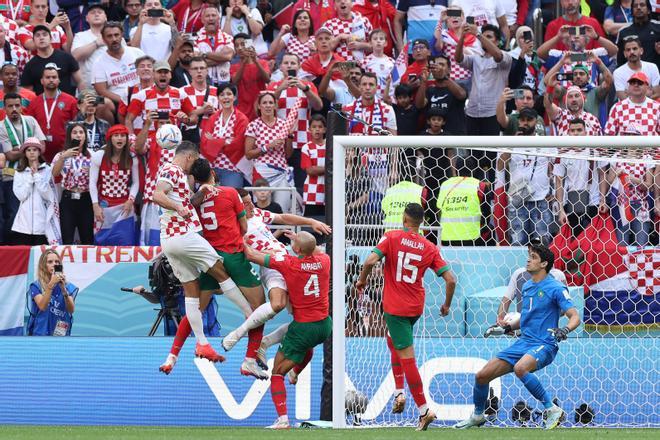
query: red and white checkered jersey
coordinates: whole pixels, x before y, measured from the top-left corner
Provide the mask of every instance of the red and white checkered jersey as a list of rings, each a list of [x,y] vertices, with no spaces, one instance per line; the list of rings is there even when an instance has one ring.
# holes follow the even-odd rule
[[[217,139],[225,139],[225,145],[231,144],[235,135],[234,130],[236,123],[236,114],[234,110],[227,121],[223,121],[222,116],[218,117],[212,129],[213,137]],[[240,172],[237,168],[224,152],[220,152],[212,164],[213,167],[236,172]]]
[[[651,99],[647,97],[643,103],[638,104],[633,102],[628,98],[618,102],[611,108],[606,126],[604,131],[606,135],[612,136],[621,134],[630,125],[635,126],[642,136],[655,136],[660,135],[660,102]]]
[[[303,187],[303,198],[304,204],[311,205],[325,205],[325,179],[323,175],[317,176],[307,175]],[[303,146],[301,152],[301,168],[304,169],[314,166],[324,167],[326,150],[325,144],[319,145],[312,141]]]
[[[152,199],[154,190],[155,190],[159,170],[167,164],[171,163],[175,154],[175,150],[169,150],[163,149],[155,142],[155,135],[148,138],[147,155],[149,165],[146,170],[145,175],[145,184],[143,198],[144,202],[150,202]],[[156,155],[153,157],[158,157],[158,161],[157,165],[151,165],[153,161],[152,155]]]
[[[6,34],[6,38],[10,43],[15,44],[20,44],[17,39],[17,34],[19,30],[19,25],[15,21],[8,18],[1,14],[0,15],[0,24],[4,29]]]
[[[331,31],[334,37],[336,37],[342,34],[350,35],[353,40],[365,42],[373,29],[370,21],[360,14],[356,12],[351,12],[352,15],[351,20],[343,20],[338,17],[328,20],[322,25]],[[335,53],[347,60],[362,60],[364,57],[364,51],[361,50],[349,51],[347,42],[343,41],[336,46]]]
[[[644,181],[647,171],[651,170],[656,166],[652,163],[653,157],[649,154],[644,154],[640,157],[646,163],[632,163],[625,160],[625,155],[617,152],[611,157],[616,158],[622,158],[621,162],[612,163],[611,166],[614,171],[617,175],[622,174],[626,174],[629,178],[633,177],[640,180]],[[645,199],[648,192],[648,190],[640,185],[631,184],[626,188],[626,192],[630,200],[636,201]],[[620,178],[615,181],[614,185],[620,185]]]
[[[126,94],[126,97],[122,97],[117,110],[119,114],[125,117],[128,112],[129,101],[127,102],[129,95],[131,100],[140,90],[140,84],[128,87],[129,93]],[[141,130],[144,125],[144,120],[141,113],[134,117],[133,124],[134,132],[137,133]]]
[[[172,187],[171,191],[167,193],[168,198],[173,201],[181,204],[189,210],[191,214],[188,218],[181,217],[176,211],[167,209],[161,207],[160,223],[161,239],[183,235],[189,232],[199,232],[203,230],[196,211],[190,202],[192,192],[189,186],[187,177],[183,170],[178,166],[171,163],[167,163],[161,168],[158,174],[157,182],[166,182]]]
[[[304,144],[308,142],[308,133],[309,121],[312,109],[305,93],[299,87],[288,87],[281,92],[278,101],[277,117],[285,121],[287,116],[295,107],[297,99],[301,99],[300,105],[297,111],[298,115],[296,123],[296,128],[294,133],[295,137],[292,143],[293,149],[300,149]],[[317,87],[312,83],[304,80],[299,80],[302,84],[308,86],[314,94],[318,95]],[[274,91],[279,87],[282,81],[277,81],[268,85],[267,90]]]
[[[255,207],[253,216],[247,219],[248,229],[244,237],[246,244],[258,251],[265,252],[287,253],[286,248],[280,241],[275,238],[271,230],[267,225],[272,224],[276,214],[269,211],[260,209]]]
[[[383,57],[376,57],[372,54],[368,54],[360,63],[361,67],[366,71],[376,74],[378,80],[377,95],[378,99],[382,99],[386,84],[387,81],[390,76],[395,63],[395,60],[385,54]]]
[[[75,190],[78,192],[84,192],[89,191],[89,175],[91,163],[91,157],[80,154],[78,156],[66,158],[61,172],[62,180],[61,184],[63,189],[68,190]],[[52,163],[55,164],[59,159],[63,152],[59,152],[55,156]]]
[[[196,51],[206,54],[220,51],[225,47],[230,47],[234,50],[233,37],[219,29],[217,34],[212,36],[207,35],[205,28],[202,27],[198,33],[195,41],[196,47]],[[208,67],[209,75],[214,83],[229,82],[230,80],[230,61]]]
[[[455,57],[457,42],[451,35],[447,29],[442,31],[443,48],[442,53],[452,61],[450,71],[450,78],[453,80],[463,80],[471,78],[472,72],[468,69],[461,67],[459,63],[455,62]]]
[[[568,110],[563,108],[557,113],[553,122],[556,136],[569,136],[569,122],[575,118],[579,118],[585,121],[586,129],[586,135],[591,136],[602,136],[602,127],[597,117],[590,113],[583,110],[579,115],[575,116]]]
[[[207,90],[197,90],[192,84],[179,88],[181,95],[181,100],[188,103],[193,110],[204,106],[205,102],[211,104],[216,112],[219,108],[219,104],[217,96],[217,88],[213,86],[208,86],[210,90],[208,90],[208,96],[205,101]],[[186,128],[191,129],[199,126],[200,121],[197,125],[185,126]],[[201,120],[207,119],[207,115],[203,115]]]
[[[642,295],[652,296],[660,293],[660,252],[656,249],[647,249],[634,252],[630,252],[626,261],[633,284],[637,291]]]
[[[308,58],[316,51],[315,46],[315,36],[310,36],[308,41],[304,43],[298,39],[298,37],[290,33],[288,33],[282,37],[282,41],[285,45],[285,53],[291,53],[297,55],[300,59],[301,65]]]
[[[250,122],[246,130],[245,136],[255,138],[255,145],[261,149],[266,150],[265,154],[254,159],[254,162],[272,166],[286,170],[288,166],[285,151],[285,146],[280,147],[273,149],[268,149],[268,145],[276,139],[287,139],[287,131],[285,125],[285,121],[279,118],[275,118],[275,123],[271,126],[267,125],[260,117]]]
[[[99,169],[98,185],[100,198],[106,201],[110,207],[122,203],[128,200],[131,182],[131,168],[124,169],[120,168],[118,164],[113,163],[104,157],[101,162]],[[138,176],[133,176],[133,178],[138,178]]]
[[[148,111],[169,111],[171,115],[170,120],[174,123],[174,116],[180,109],[189,114],[193,109],[189,103],[184,102],[181,98],[181,93],[179,89],[168,87],[162,93],[155,85],[147,89],[144,89],[133,95],[127,111],[135,116],[141,116],[144,121]],[[149,130],[150,135],[154,135],[157,130],[157,125],[153,123]]]
[[[27,63],[31,57],[30,53],[17,44],[9,43],[11,59],[6,59],[6,56],[4,50],[0,51],[0,65],[5,63],[12,62],[17,66],[19,77],[22,73]]]
[[[28,21],[30,17],[31,13],[31,0],[0,0],[0,14],[8,19]]]
[[[67,37],[65,32],[60,25],[55,28],[56,29],[51,30],[52,41],[52,45],[54,49],[62,49],[63,45],[67,42]],[[18,41],[22,47],[25,47],[25,44],[28,40],[33,39],[33,33],[34,25],[28,24],[26,26],[19,28],[16,34]],[[32,51],[33,56],[37,53],[36,49]]]

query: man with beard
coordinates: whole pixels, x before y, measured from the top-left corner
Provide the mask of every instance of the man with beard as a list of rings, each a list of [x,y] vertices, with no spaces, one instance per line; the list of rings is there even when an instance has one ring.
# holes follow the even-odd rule
[[[219,26],[220,18],[218,10],[214,8],[207,8],[203,11],[202,20],[204,26],[199,32],[196,39],[196,49],[205,56],[208,67],[208,71],[212,84],[217,85],[230,82],[230,62],[234,55],[234,45],[232,36],[222,31]]]
[[[651,87],[649,90],[653,99],[660,97],[660,75],[656,64],[641,60],[644,52],[640,38],[632,37],[625,40],[623,50],[627,63],[616,69],[613,74],[615,89],[618,100],[624,100],[628,95],[628,86],[627,81],[633,74],[640,71],[646,74],[650,81]]]
[[[36,98],[36,94],[29,90],[18,86],[18,82],[19,74],[18,67],[14,64],[6,62],[0,69],[0,81],[2,81],[3,87],[0,91],[0,120],[4,119],[5,113],[3,100],[4,96],[14,92],[19,95],[21,99],[21,106],[24,111],[26,109],[30,101]]]
[[[658,65],[660,62],[660,57],[659,52],[655,50],[658,36],[660,33],[660,23],[651,19],[652,10],[649,0],[633,0],[631,6],[633,18],[633,22],[619,32],[617,43],[619,49],[617,57],[617,65],[621,66],[625,63],[624,52],[624,44],[630,37],[635,36],[641,41],[641,45],[643,49],[642,60]]]
[[[590,41],[586,49],[590,50],[596,48],[601,47],[600,43],[604,42],[606,37],[603,28],[597,19],[590,17],[581,15],[580,10],[580,0],[561,0],[562,15],[548,23],[544,40],[546,42],[556,36],[564,26],[591,26],[599,37]],[[557,49],[565,51],[570,49],[563,41],[559,41],[556,46]]]
[[[132,47],[123,47],[123,27],[117,22],[106,22],[102,29],[101,33],[104,43],[107,47],[107,52],[103,53],[93,67],[91,80],[97,93],[113,102],[115,106],[127,98],[128,88],[138,83],[135,60],[145,55],[140,49]]]
[[[184,35],[178,35],[172,55],[170,58],[171,61],[176,61],[175,65],[169,64],[173,68],[171,86],[178,88],[184,87],[190,85],[192,78],[192,74],[190,71],[190,66],[191,60],[194,54],[194,48],[195,44],[191,37]]]
[[[600,136],[602,133],[602,127],[597,117],[590,113],[584,110],[585,99],[584,95],[579,87],[574,85],[569,87],[564,97],[564,102],[565,108],[562,108],[552,102],[551,98],[547,93],[544,97],[544,104],[549,118],[554,124],[555,135],[560,136],[564,136],[569,135],[570,121],[578,118],[584,122],[586,134],[590,136]],[[555,80],[550,82],[553,88],[557,82]]]
[[[534,108],[534,95],[532,90],[529,86],[525,85],[515,90],[509,88],[505,88],[498,102],[496,110],[496,114],[498,122],[503,130],[504,135],[510,136],[518,134],[519,129],[519,120],[520,112],[525,108]],[[538,116],[535,131],[536,135],[545,136],[545,126],[542,118]],[[515,107],[515,111],[507,115],[506,110],[506,102],[514,98]],[[516,93],[520,94],[516,97]]]

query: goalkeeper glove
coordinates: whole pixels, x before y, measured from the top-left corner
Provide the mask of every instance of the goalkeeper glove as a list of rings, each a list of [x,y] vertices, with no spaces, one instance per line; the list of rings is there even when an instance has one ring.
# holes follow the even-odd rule
[[[570,331],[571,330],[567,327],[562,327],[564,328],[557,328],[549,329],[548,331],[552,333],[552,334],[558,343],[559,342],[566,340]]]

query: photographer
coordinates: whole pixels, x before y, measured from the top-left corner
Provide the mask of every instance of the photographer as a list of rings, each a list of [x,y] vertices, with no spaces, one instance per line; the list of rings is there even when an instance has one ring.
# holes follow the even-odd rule
[[[75,298],[78,292],[78,288],[72,284],[66,282],[60,257],[54,250],[50,249],[44,252],[39,259],[37,274],[37,280],[30,284],[29,289],[30,299],[30,315],[25,332],[29,336],[71,336],[72,317],[75,307]]]

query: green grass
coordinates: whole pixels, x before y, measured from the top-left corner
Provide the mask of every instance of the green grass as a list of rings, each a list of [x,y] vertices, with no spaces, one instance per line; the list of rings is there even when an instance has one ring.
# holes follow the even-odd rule
[[[352,439],[367,440],[403,440],[407,437],[449,440],[457,439],[464,440],[571,440],[575,439],[594,440],[620,440],[631,439],[640,440],[660,438],[660,429],[593,429],[587,428],[577,429],[571,428],[546,431],[537,428],[529,429],[510,429],[484,428],[462,431],[440,428],[432,428],[423,433],[417,433],[411,428],[338,430],[324,429],[293,429],[289,431],[270,431],[254,428],[197,428],[175,427],[140,427],[130,426],[122,427],[80,426],[6,426],[0,426],[0,439],[53,440],[87,440],[122,439],[133,440],[206,439],[273,440],[277,439],[286,440],[302,439],[317,440]]]

